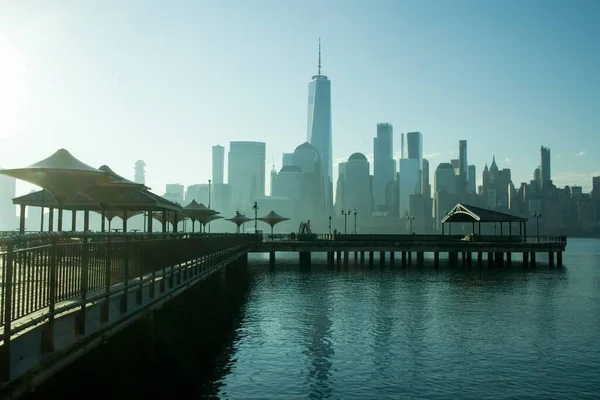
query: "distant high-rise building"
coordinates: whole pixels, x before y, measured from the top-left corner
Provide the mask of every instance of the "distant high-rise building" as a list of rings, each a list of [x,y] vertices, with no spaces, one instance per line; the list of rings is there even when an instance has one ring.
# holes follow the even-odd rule
[[[325,187],[322,174],[322,161],[319,151],[309,143],[305,142],[297,147],[293,154],[293,165],[298,167],[303,171],[301,189],[302,187],[302,201],[304,205],[304,209],[301,217],[315,221],[322,219],[326,213],[325,195]]]
[[[467,191],[468,175],[467,149],[467,140],[460,140],[459,143],[459,187],[458,189],[461,194]]]
[[[5,175],[0,175],[0,231],[6,231],[18,229],[18,225],[16,215],[16,207],[12,204],[12,199],[16,197],[16,179]]]
[[[316,148],[321,157],[322,163],[322,173],[325,190],[325,201],[327,213],[331,211],[333,203],[332,182],[332,132],[331,109],[331,83],[327,76],[321,74],[321,47],[319,38],[319,51],[318,74],[313,76],[309,83],[307,127],[307,141]]]
[[[538,183],[537,184],[541,186],[541,170],[539,166],[535,169],[534,168],[533,176],[533,180]]]
[[[282,167],[287,166],[292,166],[293,164],[293,153],[283,153],[282,158]]]
[[[455,171],[455,175],[457,175],[459,174],[460,166],[460,160],[458,159],[451,159],[450,162],[451,165]]]
[[[541,184],[542,190],[552,185],[551,175],[551,164],[550,149],[543,146],[541,146],[541,161],[540,165],[541,179]]]
[[[217,184],[224,184],[224,167],[225,151],[224,147],[220,145],[212,146],[212,183]]]
[[[474,165],[469,165],[468,168],[468,177],[467,188],[468,192],[473,193],[477,193],[476,174],[476,166]]]
[[[279,172],[273,188],[272,196],[280,196],[295,200],[300,200],[302,193],[303,172],[300,167],[293,165],[288,166],[283,166]]]
[[[361,153],[354,153],[349,158],[346,164],[345,179],[345,207],[352,210],[356,210],[362,221],[370,220],[372,211],[372,196],[370,188],[370,168],[369,163],[365,155]]]
[[[434,191],[445,191],[449,193],[456,193],[456,182],[454,169],[451,164],[447,163],[440,163],[436,169],[434,177]]]
[[[231,192],[231,205],[243,211],[250,210],[254,202],[257,198],[265,196],[266,158],[266,144],[263,142],[239,141],[234,141],[230,143],[230,148],[228,158],[228,182]]]
[[[145,169],[146,163],[142,160],[138,160],[135,164],[135,169],[134,182],[136,183],[145,185]]]
[[[426,199],[431,198],[430,172],[429,162],[427,159],[423,159],[422,173],[423,189],[423,194]]]
[[[347,162],[340,162],[338,165],[338,175],[336,188],[335,207],[335,211],[337,215],[341,210],[345,209],[345,184],[346,170]]]
[[[599,199],[600,201],[600,176],[596,176],[598,177],[592,177],[592,198],[595,199]]]
[[[457,183],[455,169],[450,163],[440,163],[436,169],[434,176],[434,188],[433,211],[437,229],[440,230],[441,228],[440,222],[444,215],[455,205],[456,197],[456,189]]]
[[[422,165],[423,151],[423,138],[421,132],[408,132],[401,135],[402,144],[401,142],[401,158],[410,159],[416,159],[419,161],[419,165]]]
[[[184,198],[184,186],[175,182],[174,184],[166,184],[165,194],[162,196],[166,199],[170,201],[175,202],[183,206]]]
[[[377,126],[377,135],[374,139],[374,171],[373,194],[374,206],[379,210],[384,210],[388,211],[392,203],[391,189],[393,184],[395,172],[395,165],[393,157],[393,128],[391,124],[387,123],[379,123]]]
[[[408,214],[410,210],[410,195],[417,194],[421,194],[422,166],[422,162],[418,159],[405,158],[400,160],[399,175],[399,208],[400,218],[402,218]]]
[[[209,205],[209,184],[194,184],[187,187],[185,195],[184,206],[188,204],[194,200],[199,203],[204,204],[207,208]],[[178,191],[178,188],[174,189]]]

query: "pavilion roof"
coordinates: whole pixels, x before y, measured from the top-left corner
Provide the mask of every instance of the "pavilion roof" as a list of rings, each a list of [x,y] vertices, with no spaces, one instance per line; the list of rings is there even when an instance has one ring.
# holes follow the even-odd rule
[[[454,222],[516,222],[527,221],[527,219],[525,218],[508,214],[490,210],[474,206],[462,204],[458,203],[442,220],[441,223]]]

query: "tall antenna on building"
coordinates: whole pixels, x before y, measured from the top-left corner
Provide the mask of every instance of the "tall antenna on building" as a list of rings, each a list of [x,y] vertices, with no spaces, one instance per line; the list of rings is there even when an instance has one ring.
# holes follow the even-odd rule
[[[318,63],[318,75],[321,75],[321,39],[319,36],[319,46]]]

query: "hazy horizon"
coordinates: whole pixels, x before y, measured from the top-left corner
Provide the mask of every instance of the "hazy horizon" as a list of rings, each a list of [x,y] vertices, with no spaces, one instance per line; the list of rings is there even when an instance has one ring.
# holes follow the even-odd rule
[[[467,139],[469,164],[476,164],[479,181],[483,167],[495,154],[499,168],[511,168],[514,185],[531,180],[533,169],[538,166],[541,144],[552,150],[552,178],[557,186],[578,184],[589,192],[592,176],[600,174],[593,150],[600,146],[598,105],[600,50],[593,38],[600,36],[600,3],[586,0],[573,3],[555,1],[455,2],[307,2],[303,3],[264,1],[257,4],[240,1],[208,2],[109,1],[65,2],[26,1],[0,4],[0,168],[25,167],[64,147],[85,163],[97,167],[103,164],[132,180],[135,160],[145,160],[147,185],[161,195],[166,183],[199,184],[211,178],[211,146],[221,144],[229,151],[229,141],[251,140],[267,142],[266,168],[281,168],[281,155],[306,141],[308,80],[316,73],[318,37],[323,39],[323,73],[332,81],[332,107],[334,182],[337,175],[337,163],[359,151],[371,158],[377,122],[393,123],[395,152],[399,152],[401,132],[417,130],[423,133],[424,158],[429,158],[432,175],[438,164],[458,156],[458,140]],[[27,192],[35,187],[18,180],[17,195]]]

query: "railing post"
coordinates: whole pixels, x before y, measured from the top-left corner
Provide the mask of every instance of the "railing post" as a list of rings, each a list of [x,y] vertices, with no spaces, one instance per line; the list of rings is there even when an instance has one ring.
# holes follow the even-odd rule
[[[44,351],[50,352],[54,352],[54,336],[55,314],[56,295],[57,283],[57,250],[58,242],[56,238],[53,238],[51,242],[50,257],[49,286],[48,298],[49,308],[48,322],[43,334],[43,340],[42,347]]]
[[[123,313],[127,312],[128,306],[128,298],[129,276],[129,262],[130,244],[130,240],[129,236],[126,236],[125,245],[125,249],[124,272],[124,284],[123,295],[121,305],[121,312]]]
[[[78,331],[81,335],[85,334],[86,314],[87,293],[88,289],[89,258],[89,241],[87,236],[84,232],[82,250],[83,250],[82,259],[81,275],[80,279],[81,289],[81,309],[79,313],[77,327]]]
[[[140,241],[140,253],[139,270],[140,268],[139,275],[139,285],[136,299],[137,303],[137,305],[141,305],[142,304],[143,296],[143,279],[144,273],[143,275],[144,251],[144,235],[142,235]]]
[[[105,261],[105,298],[104,303],[101,310],[101,322],[108,322],[109,316],[110,295],[111,275],[112,241],[110,236],[108,236],[106,244]]]
[[[11,239],[7,246],[6,263],[4,281],[4,292],[3,290],[4,302],[3,316],[4,330],[3,344],[0,350],[0,380],[6,382],[10,380],[11,376],[11,337],[12,305],[12,281],[13,269],[14,243]]]

